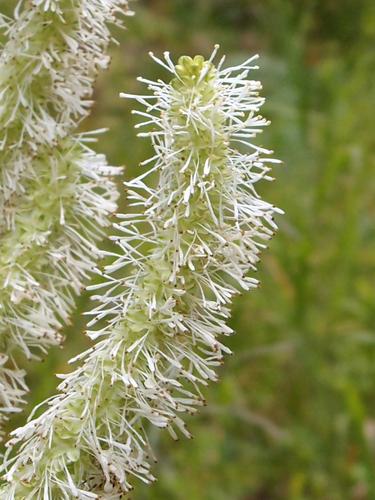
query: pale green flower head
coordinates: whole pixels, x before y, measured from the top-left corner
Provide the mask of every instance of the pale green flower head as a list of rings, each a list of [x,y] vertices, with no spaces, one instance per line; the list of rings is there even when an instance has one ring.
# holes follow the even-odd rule
[[[186,88],[191,88],[193,87],[201,89],[211,82],[215,75],[216,70],[213,64],[209,61],[205,60],[203,56],[199,55],[193,58],[186,56],[180,57],[176,65],[175,69],[177,77],[171,81],[172,87],[179,91],[182,91]]]

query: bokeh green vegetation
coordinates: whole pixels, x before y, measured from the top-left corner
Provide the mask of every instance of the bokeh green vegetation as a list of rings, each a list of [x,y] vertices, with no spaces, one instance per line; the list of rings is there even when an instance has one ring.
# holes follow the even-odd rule
[[[118,99],[119,91],[139,92],[136,75],[154,78],[167,76],[150,61],[146,52],[170,50],[173,56],[201,54],[207,56],[218,42],[231,63],[259,52],[261,69],[253,76],[262,80],[267,101],[263,112],[273,122],[260,141],[286,163],[275,170],[276,182],[262,187],[262,195],[285,210],[286,215],[278,220],[281,229],[263,257],[259,272],[262,288],[235,301],[232,324],[238,334],[229,341],[234,353],[221,371],[221,382],[207,391],[208,408],[188,422],[196,439],[176,443],[158,432],[152,436],[160,461],[155,467],[159,480],[152,488],[137,485],[134,500],[304,500],[375,499],[375,134],[375,2],[368,0],[140,0],[132,4],[137,16],[126,21],[128,30],[115,33],[121,45],[113,47],[112,69],[98,80],[94,113],[82,126],[86,129],[109,127],[110,131],[101,138],[99,149],[105,152],[113,164],[124,164],[126,179],[139,173],[139,162],[151,155],[148,143],[136,138],[129,103]],[[29,406],[53,393],[56,381],[52,373],[67,371],[66,360],[84,346],[82,310],[87,307],[87,297],[83,297],[72,326],[67,329],[66,349],[54,352],[42,363],[31,366],[30,382],[33,389]],[[1,0],[3,11],[9,10],[11,1]],[[25,417],[21,415],[15,423],[21,424]]]

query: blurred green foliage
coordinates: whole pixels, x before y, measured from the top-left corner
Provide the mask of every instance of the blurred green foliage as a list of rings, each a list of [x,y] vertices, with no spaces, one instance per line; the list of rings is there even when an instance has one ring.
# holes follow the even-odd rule
[[[286,165],[275,170],[276,182],[261,189],[264,196],[287,212],[279,221],[280,231],[263,257],[259,275],[263,285],[259,291],[240,297],[235,304],[232,324],[238,334],[229,341],[235,353],[223,369],[221,383],[207,391],[208,408],[189,422],[196,439],[177,444],[158,432],[152,437],[160,462],[155,468],[160,481],[151,488],[137,485],[134,500],[230,500],[375,499],[375,160],[374,128],[375,100],[375,3],[371,0],[140,0],[132,4],[137,16],[126,20],[127,31],[115,33],[121,45],[113,47],[112,69],[98,80],[95,110],[83,128],[111,128],[98,146],[114,164],[126,164],[126,179],[139,173],[138,163],[150,154],[149,144],[135,137],[129,103],[118,99],[119,91],[138,92],[141,88],[134,77],[166,77],[147,57],[147,52],[169,50],[175,58],[183,54],[209,54],[217,42],[232,63],[259,51],[261,70],[253,77],[262,79],[267,100],[263,113],[273,122],[261,139]],[[87,306],[87,297],[83,297],[72,327],[68,328],[66,350],[53,352],[43,364],[36,364],[31,370],[32,405],[53,392],[56,382],[51,373],[67,371],[66,360],[84,346],[82,310]],[[11,10],[8,0],[0,1],[3,11]]]

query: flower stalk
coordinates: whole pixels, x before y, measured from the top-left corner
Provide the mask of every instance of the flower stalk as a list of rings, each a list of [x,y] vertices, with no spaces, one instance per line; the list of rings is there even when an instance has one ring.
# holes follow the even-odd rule
[[[116,14],[127,13],[127,2],[123,0],[34,0],[18,3],[13,20],[5,20],[7,40],[0,54],[0,156],[1,160],[0,179],[0,420],[19,410],[27,388],[24,380],[25,372],[17,368],[15,358],[22,354],[31,360],[62,340],[59,331],[66,322],[74,306],[75,297],[81,290],[99,255],[96,244],[104,235],[103,228],[109,224],[108,216],[115,211],[118,192],[112,177],[120,173],[120,169],[109,167],[104,156],[92,152],[88,143],[96,139],[93,135],[74,135],[75,129],[91,108],[93,88],[98,71],[108,65],[107,48],[111,38],[108,23],[119,23]]]
[[[278,161],[268,158],[269,151],[250,142],[268,122],[258,114],[264,98],[259,97],[260,83],[247,78],[253,68],[253,57],[239,66],[223,69],[223,60],[215,67],[216,48],[210,59],[182,57],[176,66],[166,52],[164,61],[151,56],[172,74],[171,83],[144,81],[153,94],[146,96],[122,96],[136,99],[145,109],[134,112],[146,119],[138,126],[146,129],[138,135],[151,139],[156,154],[143,164],[148,166],[146,172],[126,185],[132,211],[119,217],[114,240],[118,248],[112,263],[105,268],[102,283],[91,287],[96,293],[93,297],[98,303],[91,312],[88,334],[96,344],[71,362],[81,361],[80,366],[70,374],[64,376],[57,395],[48,401],[44,412],[13,433],[5,463],[5,484],[1,492],[3,500],[74,498],[84,499],[101,498],[114,500],[131,491],[134,478],[149,483],[154,481],[150,461],[153,456],[147,435],[148,425],[167,429],[173,438],[191,435],[182,417],[184,413],[194,414],[205,402],[200,388],[217,379],[216,371],[230,351],[222,341],[222,337],[233,333],[227,322],[233,297],[242,290],[253,290],[259,283],[247,273],[255,270],[261,251],[276,229],[273,217],[279,210],[259,197],[254,186],[261,179],[270,180],[270,165]],[[152,178],[156,175],[158,180],[154,188]]]

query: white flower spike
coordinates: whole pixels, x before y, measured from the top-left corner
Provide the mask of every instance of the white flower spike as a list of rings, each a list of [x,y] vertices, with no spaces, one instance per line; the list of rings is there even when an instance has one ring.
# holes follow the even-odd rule
[[[105,270],[103,283],[91,288],[100,291],[94,298],[100,303],[92,312],[89,334],[96,344],[73,361],[81,360],[81,366],[63,378],[59,394],[48,401],[45,412],[14,432],[4,467],[7,483],[1,492],[1,499],[49,500],[63,498],[118,500],[132,489],[133,480],[137,478],[149,483],[154,481],[150,466],[151,452],[147,436],[148,425],[167,429],[174,439],[180,434],[191,437],[181,415],[194,412],[204,403],[200,388],[217,379],[216,371],[229,351],[220,337],[233,333],[227,323],[232,297],[240,291],[256,288],[258,281],[246,273],[255,269],[261,251],[276,229],[273,217],[279,210],[259,197],[254,186],[261,179],[271,180],[269,164],[278,162],[267,157],[268,151],[250,142],[268,122],[257,114],[264,100],[259,97],[260,82],[247,79],[253,67],[253,58],[240,65],[226,69],[212,64],[216,51],[210,59],[182,57],[175,66],[167,53],[163,62],[151,56],[172,74],[172,83],[146,81],[152,96],[131,96],[146,108],[135,112],[145,118],[143,136],[151,138],[156,156],[143,163],[149,165],[147,172],[126,184],[134,212],[119,216],[116,259]],[[156,187],[144,180],[152,173],[159,175]]]
[[[18,370],[13,357],[19,351],[29,359],[62,341],[59,332],[74,307],[74,297],[81,289],[99,254],[95,243],[104,236],[103,227],[109,224],[108,217],[116,209],[117,189],[111,177],[119,173],[119,169],[108,167],[104,155],[98,155],[88,148],[89,136],[73,136],[76,126],[89,112],[94,82],[99,69],[108,65],[107,47],[111,37],[107,24],[116,22],[116,12],[127,12],[127,2],[123,0],[32,0],[18,3],[13,20],[0,19],[1,26],[6,29],[7,41],[0,53],[0,307],[0,421],[20,409],[26,389],[23,370]]]

